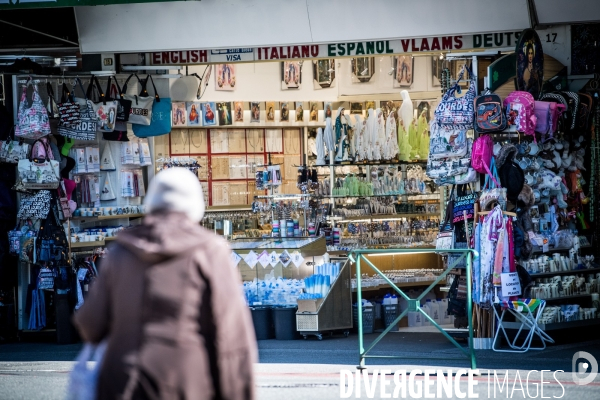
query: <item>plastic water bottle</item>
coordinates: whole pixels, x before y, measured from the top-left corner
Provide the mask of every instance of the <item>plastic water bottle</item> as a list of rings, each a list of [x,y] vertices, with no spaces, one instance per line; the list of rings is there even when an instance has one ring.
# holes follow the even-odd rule
[[[416,311],[410,311],[408,314],[408,326],[411,327],[417,327],[422,326],[422,316],[420,312]]]
[[[389,293],[388,293],[384,296],[382,304],[385,305],[391,304],[391,297]]]
[[[440,318],[440,308],[438,302],[434,300],[430,302],[430,306],[432,314],[431,315],[432,319],[439,325],[442,322]]]
[[[440,316],[443,324],[449,324],[452,322],[449,314],[448,313],[448,299],[439,299],[437,300],[440,310]]]
[[[431,317],[432,311],[431,313],[430,300],[428,299],[425,304],[424,303],[421,307],[425,313]],[[430,326],[431,324],[428,319],[423,317],[422,320],[423,320],[422,325],[423,326]]]

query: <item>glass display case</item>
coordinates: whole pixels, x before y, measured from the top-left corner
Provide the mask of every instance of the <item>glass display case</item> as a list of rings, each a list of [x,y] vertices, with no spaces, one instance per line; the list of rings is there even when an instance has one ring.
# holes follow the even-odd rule
[[[241,257],[238,266],[244,285],[244,292],[248,306],[271,305],[296,305],[297,298],[301,293],[304,286],[303,279],[314,273],[314,266],[320,264],[326,251],[326,246],[324,237],[288,238],[250,238],[238,239],[230,241],[230,245],[234,253]],[[249,259],[250,252],[254,253]]]

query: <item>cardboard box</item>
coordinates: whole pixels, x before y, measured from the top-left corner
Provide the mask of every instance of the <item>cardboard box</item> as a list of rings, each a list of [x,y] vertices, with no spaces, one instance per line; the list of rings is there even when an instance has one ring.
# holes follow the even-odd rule
[[[324,300],[323,298],[319,299],[299,300],[297,300],[298,306],[298,312],[317,312],[317,311]]]

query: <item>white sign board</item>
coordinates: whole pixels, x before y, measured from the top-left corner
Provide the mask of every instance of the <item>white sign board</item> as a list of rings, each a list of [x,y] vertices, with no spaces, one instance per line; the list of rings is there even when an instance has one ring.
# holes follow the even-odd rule
[[[505,297],[517,296],[521,295],[521,287],[519,278],[518,273],[514,272],[512,273],[502,273],[501,275],[502,291],[502,295]]]

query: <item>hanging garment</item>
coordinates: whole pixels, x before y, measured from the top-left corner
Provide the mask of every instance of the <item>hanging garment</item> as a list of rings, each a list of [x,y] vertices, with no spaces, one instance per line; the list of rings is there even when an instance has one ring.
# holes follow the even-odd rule
[[[499,234],[503,226],[503,218],[502,211],[498,205],[484,218],[481,224],[480,241],[480,299],[479,303],[482,305],[489,305],[493,300],[494,286],[492,277],[494,270],[494,264],[496,252],[496,246],[498,242]]]
[[[133,149],[132,141],[127,141],[129,142],[122,142],[120,143],[121,147],[121,164],[127,165],[129,164],[133,164],[134,162]]]
[[[100,198],[101,201],[106,201],[115,200],[116,196],[112,186],[110,175],[112,174],[108,173],[107,173],[105,178],[103,187],[101,191]]]
[[[152,164],[151,154],[150,152],[148,139],[144,138],[143,139],[139,139],[139,151],[140,165],[143,166],[151,166]]]
[[[122,170],[121,173],[121,197],[134,197],[134,175],[132,171],[128,170]]]

